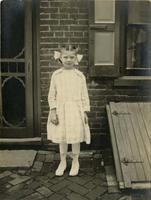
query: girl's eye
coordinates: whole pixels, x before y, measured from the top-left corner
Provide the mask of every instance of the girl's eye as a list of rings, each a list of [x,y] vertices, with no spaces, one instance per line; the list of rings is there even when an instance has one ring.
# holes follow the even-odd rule
[[[70,59],[74,59],[74,56],[70,56]]]
[[[64,56],[64,59],[67,59],[67,56]]]

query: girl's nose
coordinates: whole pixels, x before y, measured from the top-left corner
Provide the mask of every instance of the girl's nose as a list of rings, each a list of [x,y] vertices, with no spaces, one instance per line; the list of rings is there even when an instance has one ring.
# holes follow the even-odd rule
[[[70,61],[71,60],[69,56],[67,59],[67,61]]]

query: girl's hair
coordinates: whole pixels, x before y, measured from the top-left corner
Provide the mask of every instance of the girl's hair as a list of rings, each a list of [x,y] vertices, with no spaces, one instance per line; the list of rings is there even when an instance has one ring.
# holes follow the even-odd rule
[[[79,51],[79,48],[72,45],[66,44],[68,45],[63,45],[59,47],[59,51],[62,53],[65,51],[72,51],[76,53]]]

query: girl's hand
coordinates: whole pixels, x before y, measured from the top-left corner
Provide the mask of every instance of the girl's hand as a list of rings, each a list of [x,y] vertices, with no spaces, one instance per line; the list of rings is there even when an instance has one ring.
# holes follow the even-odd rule
[[[85,124],[88,124],[88,117],[86,112],[84,112],[84,118]]]
[[[56,111],[56,109],[52,109],[51,112],[50,116],[50,120],[54,125],[58,125],[59,123],[58,117]]]

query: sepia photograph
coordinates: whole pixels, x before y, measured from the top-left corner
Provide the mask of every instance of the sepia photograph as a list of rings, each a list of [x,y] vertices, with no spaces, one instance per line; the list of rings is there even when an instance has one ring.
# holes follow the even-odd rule
[[[0,0],[0,200],[151,200],[151,0]]]

